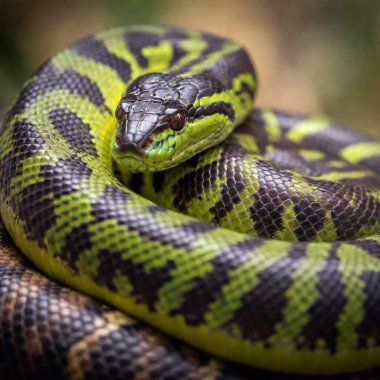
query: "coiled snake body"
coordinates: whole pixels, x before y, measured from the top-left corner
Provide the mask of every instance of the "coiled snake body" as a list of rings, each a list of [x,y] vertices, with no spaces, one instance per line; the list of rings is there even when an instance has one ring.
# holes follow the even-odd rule
[[[295,373],[341,373],[375,367],[380,364],[380,241],[378,233],[380,212],[379,143],[320,118],[303,118],[267,110],[250,110],[256,84],[255,72],[244,50],[239,45],[209,34],[158,27],[128,27],[114,30],[86,38],[49,60],[25,86],[7,114],[0,141],[0,203],[2,219],[13,240],[23,253],[47,275],[104,301],[188,343],[223,358],[260,368]],[[80,336],[66,360],[66,375],[79,378],[88,371],[82,365],[91,361],[88,346],[80,346],[98,327],[104,331],[93,340],[128,325],[126,317],[95,304],[82,315],[79,311],[88,299],[69,295],[66,314],[67,329],[87,328],[86,337]],[[157,365],[157,355],[153,364],[140,353],[147,351],[135,341],[133,355],[141,363],[139,369],[128,367],[125,361],[107,375],[115,377],[119,367],[145,371],[145,377],[184,378],[190,373],[195,378],[224,376],[219,370],[177,354],[174,364]],[[43,322],[48,324],[49,299],[60,289],[44,295],[39,318],[35,303],[20,313],[18,331],[26,350],[44,351],[37,339]],[[2,310],[14,310],[16,289],[10,287],[9,272],[3,272],[4,287],[12,296],[2,298]],[[31,289],[47,281],[30,276]],[[1,328],[11,330],[9,312]],[[17,259],[3,259],[13,268]],[[168,375],[175,363],[179,372]],[[240,123],[240,128],[219,144]],[[57,329],[56,340],[65,339]],[[126,347],[120,342],[121,358]]]

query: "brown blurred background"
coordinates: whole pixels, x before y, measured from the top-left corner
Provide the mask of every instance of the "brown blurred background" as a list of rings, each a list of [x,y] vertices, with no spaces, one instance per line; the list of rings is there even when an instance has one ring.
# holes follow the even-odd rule
[[[380,0],[173,0],[59,0],[0,0],[0,111],[4,109],[33,70],[51,55],[84,35],[117,25],[139,23],[156,23],[195,28],[220,34],[243,42],[254,58],[258,70],[260,85],[256,105],[279,108],[300,113],[326,113],[338,121],[380,137],[380,76],[378,72],[380,61]]]

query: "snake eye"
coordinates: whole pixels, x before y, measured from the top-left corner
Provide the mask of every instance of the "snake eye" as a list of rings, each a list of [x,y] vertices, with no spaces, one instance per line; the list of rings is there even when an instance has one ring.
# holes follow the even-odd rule
[[[181,109],[176,113],[172,115],[171,116],[168,121],[168,123],[170,127],[173,131],[178,131],[182,129],[185,125],[186,118],[186,114],[184,109]]]

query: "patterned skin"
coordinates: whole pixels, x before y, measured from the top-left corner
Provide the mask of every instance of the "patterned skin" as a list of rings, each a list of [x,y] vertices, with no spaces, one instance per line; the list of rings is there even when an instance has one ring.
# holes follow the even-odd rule
[[[377,171],[380,151],[380,145],[325,120],[301,118],[269,111],[253,111],[246,122],[224,143],[195,156],[195,151],[188,150],[190,160],[180,167],[158,174],[131,173],[125,170],[125,164],[135,170],[150,169],[163,160],[173,161],[175,144],[181,137],[204,136],[209,125],[225,126],[228,132],[248,114],[255,87],[255,74],[244,50],[238,45],[211,35],[165,28],[135,27],[115,30],[85,39],[59,54],[42,67],[26,85],[11,108],[5,121],[0,143],[0,212],[6,227],[18,247],[43,271],[56,279],[113,305],[171,335],[219,356],[253,366],[280,371],[306,373],[340,373],[374,367],[380,364],[379,332],[380,294],[377,284],[380,270],[378,224],[380,213]],[[163,72],[165,85],[172,74],[178,90],[178,78],[215,77],[218,85],[206,87],[219,91],[211,95],[207,92],[187,104],[169,103],[154,101],[158,108],[151,112],[142,89],[156,72]],[[176,211],[171,211],[140,196],[138,192]],[[183,211],[224,228],[177,213]],[[148,159],[146,167],[141,166],[140,155]],[[138,120],[150,117],[144,125]],[[296,167],[300,173],[288,171]]]
[[[20,379],[28,380],[50,378],[72,380],[123,380],[127,379],[170,380],[178,379],[191,380],[205,379],[210,380],[265,380],[269,378],[275,380],[303,380],[304,376],[284,375],[262,371],[222,361],[200,352],[164,335],[160,332],[96,301],[66,288],[43,276],[28,262],[22,256],[3,227],[0,226],[0,379]],[[333,380],[374,380],[379,378],[379,371],[370,371],[350,376],[345,375],[329,377]]]
[[[93,300],[61,286],[42,276],[20,255],[3,226],[1,226],[0,275],[0,375],[2,379],[25,379],[48,378],[77,380],[82,379],[134,379],[249,379],[247,369],[224,363],[200,353],[175,341],[169,339],[153,329]]]

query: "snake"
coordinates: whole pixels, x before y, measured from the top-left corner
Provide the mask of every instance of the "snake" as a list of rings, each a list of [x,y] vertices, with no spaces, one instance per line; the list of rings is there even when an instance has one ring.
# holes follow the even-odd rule
[[[380,365],[380,240],[379,229],[380,205],[380,144],[372,138],[336,124],[322,116],[301,116],[269,109],[251,109],[257,86],[256,70],[242,45],[209,33],[167,27],[142,25],[116,28],[86,37],[51,58],[28,80],[8,110],[2,124],[0,140],[0,213],[2,218],[0,267],[1,335],[0,353],[10,359],[2,367],[26,376],[47,367],[66,378],[256,378],[248,367],[294,374],[336,374],[367,370]],[[20,251],[32,264],[20,257]]]

